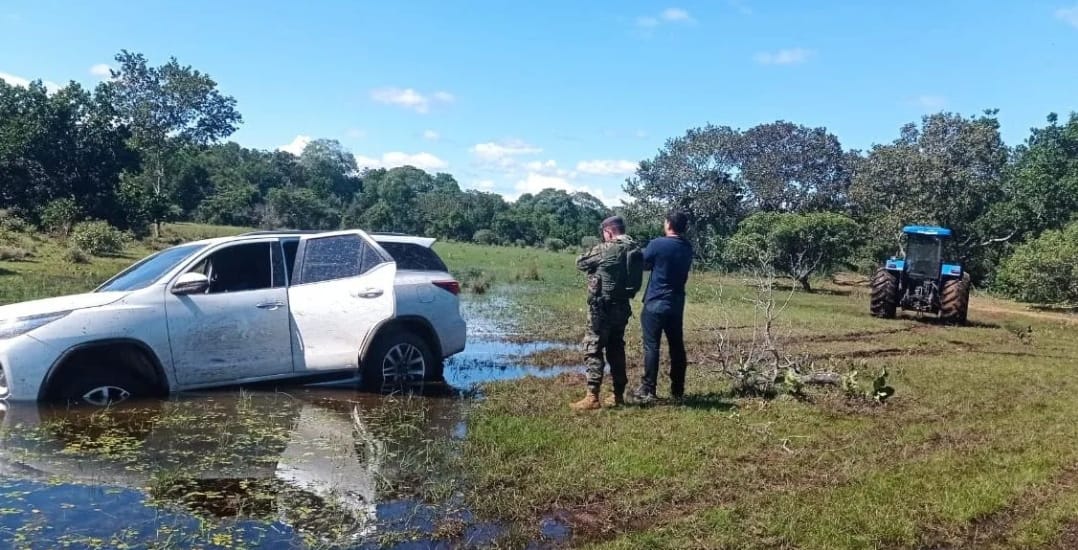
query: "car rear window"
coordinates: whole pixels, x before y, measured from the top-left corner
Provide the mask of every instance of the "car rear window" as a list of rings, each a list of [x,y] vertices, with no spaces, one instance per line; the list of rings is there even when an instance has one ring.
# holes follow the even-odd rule
[[[436,271],[448,271],[447,267],[432,249],[417,244],[392,242],[378,242],[382,247],[393,257],[399,270]]]

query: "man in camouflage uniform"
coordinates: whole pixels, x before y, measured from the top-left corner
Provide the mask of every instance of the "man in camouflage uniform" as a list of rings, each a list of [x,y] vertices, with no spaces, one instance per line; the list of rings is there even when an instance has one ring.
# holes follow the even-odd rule
[[[626,288],[628,278],[627,255],[634,242],[625,233],[625,222],[620,216],[605,219],[601,226],[604,241],[581,255],[577,261],[578,269],[587,273],[588,287],[589,322],[584,342],[587,371],[587,395],[581,400],[570,405],[573,410],[582,411],[599,409],[602,405],[599,396],[604,367],[604,355],[610,366],[613,389],[613,395],[607,399],[607,405],[621,405],[627,383],[624,334],[631,312],[628,294]]]

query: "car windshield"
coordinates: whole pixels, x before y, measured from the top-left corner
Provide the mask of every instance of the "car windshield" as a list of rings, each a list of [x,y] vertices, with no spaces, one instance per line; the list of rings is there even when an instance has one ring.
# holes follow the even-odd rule
[[[120,273],[99,287],[95,292],[126,291],[138,290],[149,286],[177,265],[205,247],[205,245],[197,244],[192,244],[170,248],[148,257],[138,262]]]

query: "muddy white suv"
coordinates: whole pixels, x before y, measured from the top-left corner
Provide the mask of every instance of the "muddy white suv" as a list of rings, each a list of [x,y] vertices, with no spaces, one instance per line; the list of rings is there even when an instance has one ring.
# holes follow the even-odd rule
[[[277,381],[313,382],[359,375],[370,387],[441,379],[442,360],[465,349],[466,327],[459,310],[459,286],[431,248],[434,239],[353,231],[329,232],[263,232],[194,242],[163,250],[136,263],[90,293],[0,306],[0,400],[68,400],[100,405],[136,397],[207,387]]]

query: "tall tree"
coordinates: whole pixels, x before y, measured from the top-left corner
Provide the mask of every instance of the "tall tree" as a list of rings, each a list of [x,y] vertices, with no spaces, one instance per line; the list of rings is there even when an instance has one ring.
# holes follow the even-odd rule
[[[986,247],[1007,236],[991,234],[984,228],[991,206],[1004,197],[1002,177],[1009,153],[1000,136],[996,111],[986,111],[982,116],[966,117],[951,113],[942,113],[925,116],[920,126],[908,124],[902,128],[899,138],[890,144],[875,146],[857,166],[850,192],[853,211],[870,233],[870,254],[879,257],[898,250],[901,226],[907,224],[938,224],[952,228],[956,233],[954,254],[968,263],[967,267],[975,278],[983,278],[989,267],[983,264]]]
[[[742,215],[743,190],[735,175],[738,167],[738,145],[741,137],[739,132],[729,127],[708,125],[702,128],[691,129],[683,136],[670,139],[653,159],[641,161],[634,177],[628,179],[624,188],[627,194],[636,199],[632,207],[642,217],[656,217],[664,209],[677,206],[690,214],[698,228],[707,228],[721,235],[731,235]]]
[[[810,128],[783,121],[759,125],[744,132],[740,139],[732,141],[737,145],[736,155],[749,207],[754,210],[800,212],[844,207],[850,182],[850,173],[846,155],[837,137],[822,128]]]
[[[116,191],[120,174],[125,170],[137,168],[139,156],[125,145],[129,135],[126,128],[114,124],[114,115],[111,105],[99,95],[95,95],[73,82],[50,95],[39,81],[25,87],[15,86],[0,82],[0,208],[18,208],[31,216],[38,216],[49,202],[59,199],[74,199],[83,215],[119,222]]]
[[[99,85],[99,91],[117,110],[119,120],[131,130],[131,144],[143,154],[143,172],[137,182],[148,187],[148,191],[140,197],[146,212],[154,223],[155,232],[159,234],[160,223],[174,211],[170,174],[168,170],[169,157],[185,146],[209,144],[231,135],[242,121],[234,99],[219,92],[215,81],[207,75],[188,66],[181,65],[174,57],[161,67],[150,67],[145,56],[123,50],[115,58],[120,67],[112,71],[111,79]]]
[[[324,196],[332,195],[343,201],[350,200],[360,189],[361,181],[356,161],[352,153],[346,150],[337,140],[325,139],[316,139],[307,144],[299,158],[299,164],[303,168],[307,185]]]

